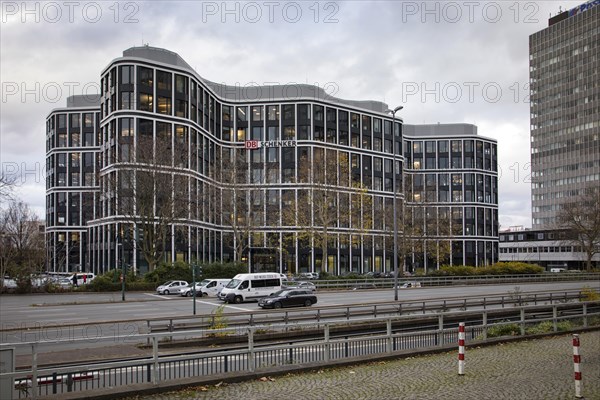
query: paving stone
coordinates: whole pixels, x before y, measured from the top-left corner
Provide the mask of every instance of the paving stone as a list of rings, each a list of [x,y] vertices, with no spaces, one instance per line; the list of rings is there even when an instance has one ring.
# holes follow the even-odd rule
[[[458,376],[457,352],[411,357],[389,361],[373,362],[355,366],[320,370],[316,372],[291,374],[262,381],[256,380],[240,383],[189,389],[157,395],[138,397],[144,400],[199,400],[203,399],[236,400],[263,400],[267,399],[302,400],[384,400],[403,399],[436,400],[440,399],[483,400],[560,400],[573,399],[575,393],[573,376],[572,335],[556,336],[479,348],[466,348],[465,376]],[[600,400],[600,331],[582,333],[580,353],[582,357],[583,394],[587,400]]]

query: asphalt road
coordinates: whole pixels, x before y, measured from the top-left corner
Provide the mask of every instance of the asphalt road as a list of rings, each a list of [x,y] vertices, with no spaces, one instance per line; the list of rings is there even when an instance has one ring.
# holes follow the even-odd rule
[[[78,293],[74,294],[9,295],[0,296],[0,330],[69,324],[109,322],[121,322],[126,324],[135,319],[158,318],[166,318],[178,316],[192,316],[193,299],[172,295],[166,296],[153,293],[127,293],[125,302],[121,301],[121,293]],[[581,289],[586,286],[600,290],[600,281],[586,281],[584,282],[571,282],[444,287],[399,289],[399,301],[429,300],[436,298],[446,298],[466,296],[478,296],[507,295],[518,287],[521,292]],[[361,303],[374,303],[393,300],[394,294],[392,288],[382,290],[369,290],[318,292],[318,306],[331,306]],[[196,315],[209,314],[224,303],[215,298],[196,298]],[[255,311],[259,309],[256,302],[226,305],[224,312]],[[2,336],[0,343],[7,343]]]

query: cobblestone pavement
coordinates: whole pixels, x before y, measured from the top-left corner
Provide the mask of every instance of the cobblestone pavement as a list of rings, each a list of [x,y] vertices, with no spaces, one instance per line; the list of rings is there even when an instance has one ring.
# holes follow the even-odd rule
[[[144,400],[198,400],[202,399],[237,400],[295,399],[310,400],[335,399],[346,400],[438,399],[517,400],[551,400],[574,399],[575,393],[573,376],[572,335],[564,335],[478,348],[466,348],[465,376],[457,376],[457,352],[403,358],[395,360],[295,374],[240,383],[190,388],[186,390],[155,395],[137,397]],[[582,357],[583,395],[588,400],[600,400],[600,332],[582,332],[580,353]]]

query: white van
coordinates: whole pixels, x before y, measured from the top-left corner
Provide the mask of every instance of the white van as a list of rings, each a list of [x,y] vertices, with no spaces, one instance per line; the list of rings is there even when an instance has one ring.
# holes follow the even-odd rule
[[[204,297],[208,296],[212,297],[216,297],[219,292],[232,280],[230,279],[206,279],[196,283],[196,297]],[[191,285],[181,288],[179,292],[181,296],[193,296],[192,286]]]
[[[219,294],[218,298],[229,303],[234,303],[238,304],[245,301],[257,301],[261,298],[266,297],[282,288],[282,280],[280,274],[276,273],[253,273],[249,274],[239,274],[235,276]]]

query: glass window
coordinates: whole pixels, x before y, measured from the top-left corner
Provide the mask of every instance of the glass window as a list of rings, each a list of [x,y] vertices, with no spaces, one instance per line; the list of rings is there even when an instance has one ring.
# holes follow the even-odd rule
[[[133,92],[121,92],[120,107],[120,109],[132,109],[133,101]]]
[[[252,121],[263,121],[264,119],[264,108],[261,106],[253,106],[252,109]]]
[[[351,115],[351,128],[359,129],[359,114],[353,113]]]
[[[175,75],[175,89],[176,93],[181,94],[187,94],[188,92],[188,81],[187,77],[180,75]]]
[[[298,107],[298,119],[305,120],[310,120],[309,109],[309,105],[307,104],[299,104]],[[291,118],[287,118],[289,119],[293,118],[292,116]]]
[[[291,120],[295,119],[294,106],[293,104],[285,104],[287,105],[283,105],[283,116],[284,120]]]
[[[279,140],[279,127],[273,126],[269,126],[267,129],[267,140],[271,141],[272,140]]]
[[[279,106],[268,106],[268,120],[271,121],[278,121],[279,119]]]
[[[237,107],[237,118],[238,122],[246,122],[247,120],[247,107]]]
[[[140,99],[139,104],[139,110],[144,111],[148,111],[152,112],[153,110],[153,97],[151,94],[141,93],[139,95]]]
[[[231,121],[231,107],[229,106],[223,106],[222,109],[222,118],[224,122],[227,121]]]
[[[459,140],[452,140],[451,143],[452,152],[461,152],[462,148],[461,141]]]
[[[313,108],[314,117],[315,121],[323,121],[324,119],[324,114],[323,116],[324,111],[324,107],[322,106],[314,105]]]
[[[132,66],[121,66],[120,69],[120,83],[123,84],[132,84],[133,82],[133,70]]]
[[[426,149],[426,153],[435,153],[435,142],[433,141],[426,141],[425,144]]]
[[[158,96],[157,107],[157,112],[163,114],[170,115],[172,114],[171,109],[171,99],[170,97],[166,97]]]
[[[413,153],[422,153],[422,142],[418,141],[414,142],[413,143]]]
[[[448,151],[448,141],[444,140],[438,142],[438,152],[441,153],[447,153]]]
[[[138,74],[139,80],[142,85],[145,85],[151,87],[153,86],[153,70],[149,68],[142,67],[138,67]]]
[[[171,85],[172,77],[171,73],[159,70],[158,72],[157,70],[157,88],[158,90],[171,91]]]

